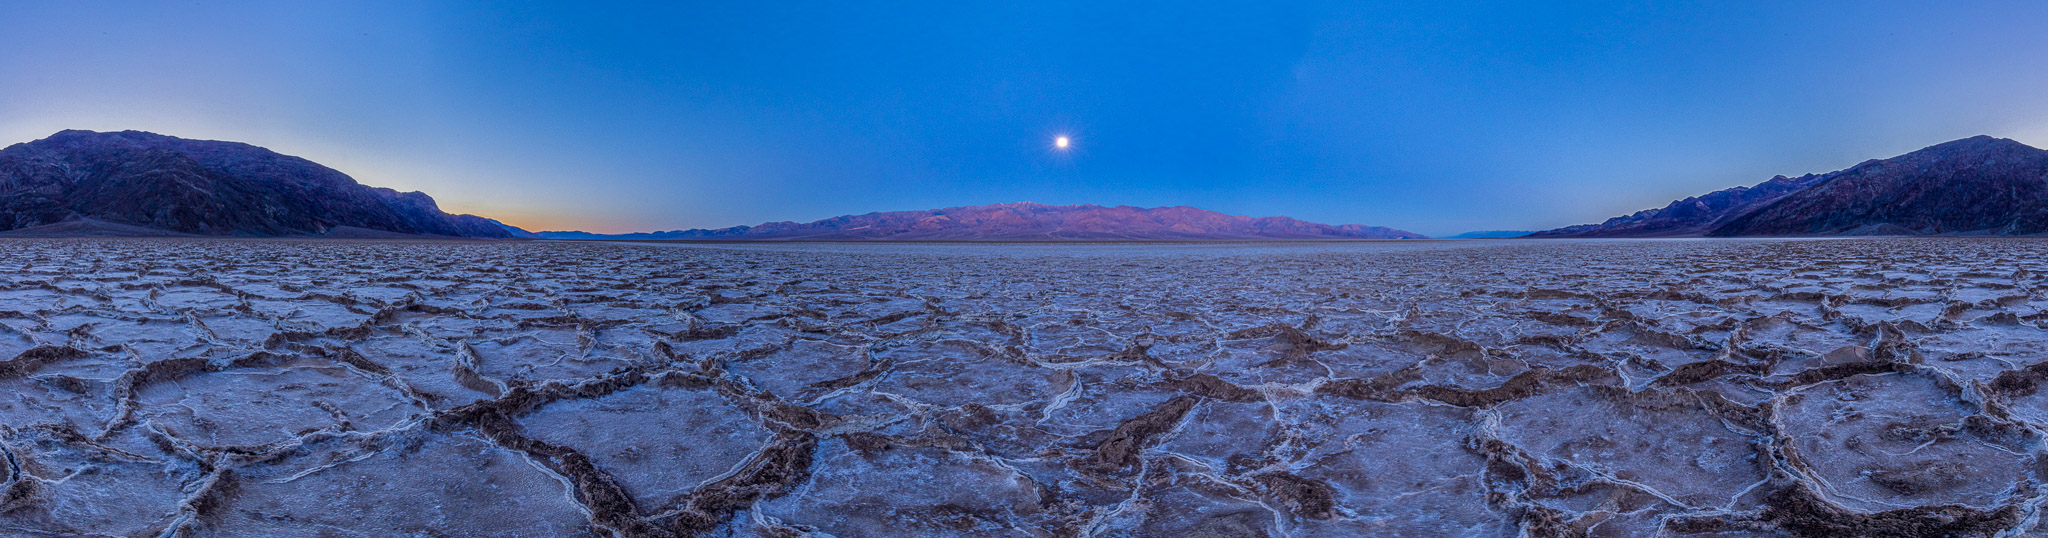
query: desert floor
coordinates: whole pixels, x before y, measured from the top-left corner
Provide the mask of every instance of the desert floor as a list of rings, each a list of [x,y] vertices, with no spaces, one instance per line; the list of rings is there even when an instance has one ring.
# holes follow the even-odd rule
[[[0,534],[152,536],[1425,536],[1974,536],[2043,534],[2044,434],[2048,434],[2048,239],[1454,241],[1293,244],[997,245],[741,245],[233,240],[2,240],[0,252]]]

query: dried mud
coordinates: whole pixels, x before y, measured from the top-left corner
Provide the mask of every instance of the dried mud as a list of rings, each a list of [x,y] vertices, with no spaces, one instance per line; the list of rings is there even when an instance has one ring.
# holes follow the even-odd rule
[[[1527,241],[1274,245],[723,245],[195,240],[10,240],[0,247],[0,535],[53,536],[2041,536],[2048,406],[2048,240],[1947,238],[1802,241]]]

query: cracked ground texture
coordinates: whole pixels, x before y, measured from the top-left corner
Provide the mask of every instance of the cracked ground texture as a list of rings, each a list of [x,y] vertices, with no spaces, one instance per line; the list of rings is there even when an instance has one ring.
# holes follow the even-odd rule
[[[1861,239],[1808,241],[1496,241],[1257,245],[737,245],[215,240],[11,240],[0,244],[0,535],[39,536],[2041,536],[2048,406],[2048,241],[2021,239]]]

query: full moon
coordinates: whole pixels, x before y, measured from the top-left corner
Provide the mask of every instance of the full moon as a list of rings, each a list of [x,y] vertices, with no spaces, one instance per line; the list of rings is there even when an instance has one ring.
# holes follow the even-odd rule
[[[1055,146],[1060,149],[1067,149],[1070,145],[1071,142],[1068,136],[1057,136],[1054,141]]]

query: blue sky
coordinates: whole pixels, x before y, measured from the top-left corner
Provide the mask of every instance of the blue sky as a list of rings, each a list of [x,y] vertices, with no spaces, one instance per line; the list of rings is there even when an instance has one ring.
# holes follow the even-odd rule
[[[62,129],[139,129],[186,137],[245,141],[328,164],[368,184],[429,192],[450,210],[483,214],[532,228],[617,232],[811,220],[842,214],[1016,201],[1194,206],[1232,213],[1399,227],[1432,235],[1482,229],[1535,229],[1595,221],[1718,188],[1843,167],[1978,133],[2048,144],[2048,2],[1272,2],[794,3],[190,2],[81,2],[14,3],[0,23],[0,143],[32,140]],[[1067,153],[1050,148],[1062,133],[1075,141]]]

